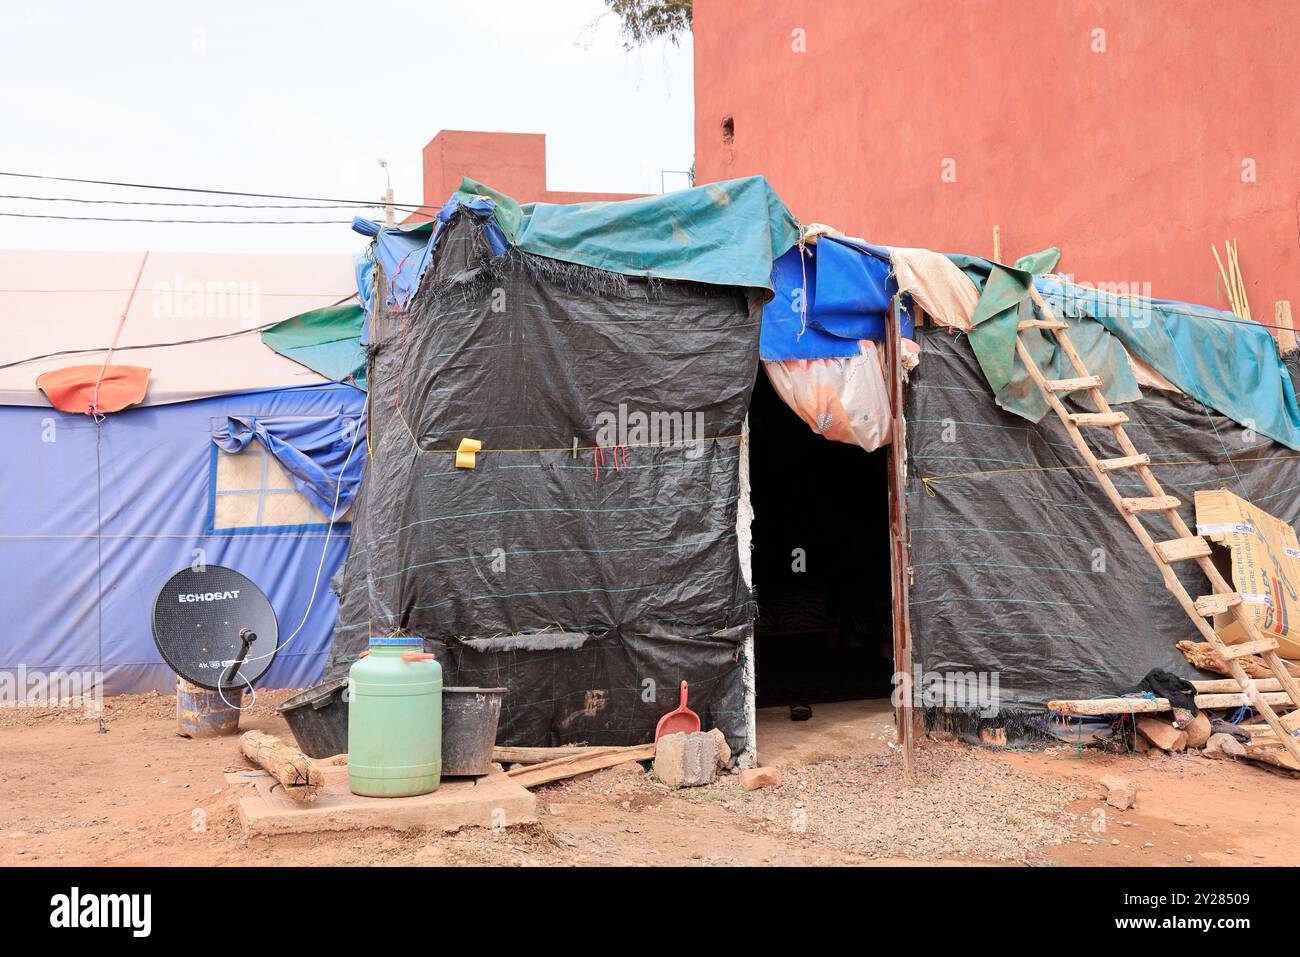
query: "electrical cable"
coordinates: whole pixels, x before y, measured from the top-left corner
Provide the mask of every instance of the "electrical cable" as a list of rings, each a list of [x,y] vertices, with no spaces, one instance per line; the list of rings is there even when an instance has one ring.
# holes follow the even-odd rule
[[[11,212],[0,212],[0,216],[14,218],[54,220],[169,224],[272,225],[350,225],[351,220],[232,220],[210,219],[174,219],[131,217],[102,217]]]
[[[143,349],[164,348],[226,339],[264,331],[286,320],[276,320],[261,325],[237,331],[190,339],[156,343],[138,344],[117,347],[115,351],[120,352]],[[19,359],[0,365],[0,370],[45,359],[68,355],[75,355],[104,352],[104,348],[87,348],[63,350]],[[356,292],[328,305],[320,308],[333,308],[357,297]]]
[[[354,208],[383,209],[385,204],[381,202],[329,204],[249,204],[227,203],[189,203],[156,201],[37,196],[21,194],[0,194],[0,199],[45,202],[62,202],[95,205],[114,205],[194,208],[267,209],[350,209]]]
[[[253,192],[246,192],[208,188],[197,188],[68,177],[6,171],[0,171],[0,176],[25,179],[154,190],[292,201],[330,203],[335,203],[359,206],[371,204],[371,200],[358,200]],[[393,208],[409,212],[441,209],[441,204],[435,206],[392,203]]]
[[[362,430],[359,422],[354,426],[352,441],[348,454],[339,470],[339,475],[336,485],[336,495],[331,511],[330,520],[322,547],[322,552],[309,602],[299,625],[290,636],[269,653],[244,659],[244,664],[272,656],[283,650],[302,630],[308,620],[318,592],[321,576],[328,553],[329,543],[333,528],[338,520],[338,511],[344,474],[353,454]],[[227,707],[242,711],[243,707],[233,704],[227,700],[221,687],[222,683],[220,677],[217,682],[217,690]],[[252,691],[252,684],[243,675],[243,665],[241,664],[239,673]],[[233,660],[223,663],[223,667],[233,664]],[[249,703],[249,708],[255,703],[256,695],[254,690],[254,701]]]

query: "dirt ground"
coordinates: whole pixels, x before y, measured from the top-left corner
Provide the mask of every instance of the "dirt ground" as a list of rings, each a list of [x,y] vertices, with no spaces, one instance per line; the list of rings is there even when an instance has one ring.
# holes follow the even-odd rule
[[[1112,865],[1300,864],[1300,823],[1293,811],[1300,780],[1253,765],[1208,760],[1199,756],[1120,756],[1062,746],[1039,751],[993,750],[932,742],[918,750],[916,779],[909,780],[895,751],[887,701],[815,705],[812,721],[791,722],[784,708],[759,712],[760,758],[782,770],[782,786],[746,793],[726,774],[712,788],[671,791],[633,765],[538,789],[539,824],[495,832],[471,827],[453,835],[382,830],[245,839],[235,805],[245,787],[225,784],[224,771],[244,766],[233,738],[189,740],[175,734],[175,698],[157,694],[113,697],[106,702],[107,735],[76,711],[0,709],[0,750],[5,768],[0,790],[0,865],[342,865],[828,865],[873,864]],[[1123,812],[1105,806],[1098,780],[1108,772],[1131,778],[1140,786],[1137,807]],[[293,692],[263,692],[240,726],[289,735],[273,706]]]

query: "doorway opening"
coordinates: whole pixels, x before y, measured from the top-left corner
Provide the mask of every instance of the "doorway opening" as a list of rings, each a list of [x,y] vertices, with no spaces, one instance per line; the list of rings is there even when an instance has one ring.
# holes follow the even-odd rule
[[[817,703],[888,697],[892,691],[893,661],[888,474],[889,446],[870,453],[854,445],[831,441],[813,432],[783,401],[759,369],[749,413],[753,588],[759,612],[755,623],[755,676],[758,707],[813,705]]]

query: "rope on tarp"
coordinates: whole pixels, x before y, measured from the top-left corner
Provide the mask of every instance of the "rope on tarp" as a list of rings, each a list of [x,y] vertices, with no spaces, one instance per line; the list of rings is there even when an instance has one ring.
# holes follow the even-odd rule
[[[920,481],[929,497],[938,497],[932,483],[954,479],[1018,473],[1089,470],[1090,466],[1086,465],[1028,466],[1011,468],[978,470],[943,474],[932,476],[920,476]],[[1234,465],[1245,462],[1277,461],[1300,459],[1300,453],[1286,455],[1242,457],[1236,458],[1229,456],[1225,459],[1194,459],[1174,461],[1151,461],[1148,468],[1195,465],[1217,465],[1225,462]]]

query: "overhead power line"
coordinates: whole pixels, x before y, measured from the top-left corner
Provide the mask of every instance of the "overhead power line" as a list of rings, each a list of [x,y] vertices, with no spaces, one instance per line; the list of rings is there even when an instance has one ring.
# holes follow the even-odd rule
[[[76,197],[56,197],[15,194],[0,194],[0,199],[11,200],[70,203],[97,205],[119,205],[187,208],[276,209],[311,210],[372,208],[381,210],[385,205],[380,202],[374,202],[362,204],[261,204],[168,202],[148,200],[99,199]]]
[[[342,204],[349,206],[367,206],[376,205],[373,200],[360,200],[267,193],[140,183],[56,176],[8,171],[0,171],[0,176],[24,179],[126,188],[240,197],[305,202]],[[398,204],[394,203],[394,208],[409,212],[440,209],[441,205],[434,206]]]
[[[170,219],[160,218],[85,216],[27,213],[0,211],[0,217],[79,221],[168,224],[221,224],[246,225],[349,225],[352,220],[233,220],[211,219]]]

